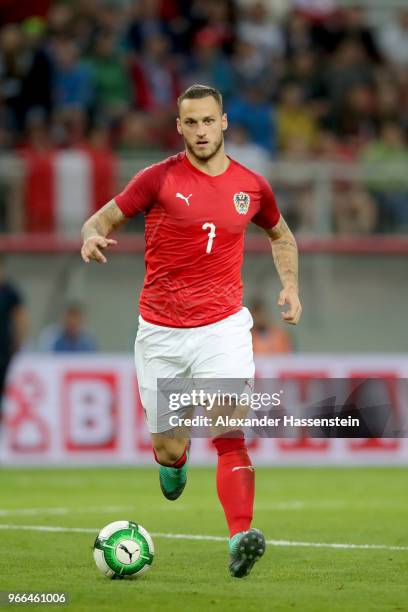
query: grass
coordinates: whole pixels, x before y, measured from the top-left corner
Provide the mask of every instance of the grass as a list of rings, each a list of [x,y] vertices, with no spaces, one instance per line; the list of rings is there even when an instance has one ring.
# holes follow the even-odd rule
[[[141,578],[131,581],[110,581],[98,573],[92,558],[93,533],[23,531],[14,528],[0,529],[0,592],[67,592],[70,602],[63,608],[72,611],[161,611],[275,611],[298,610],[302,612],[389,611],[408,611],[408,550],[332,548],[269,545],[266,553],[249,578],[238,580],[230,578],[227,571],[227,543],[217,541],[170,539],[155,536],[156,556],[151,570]],[[130,519],[140,523],[153,533],[196,534],[226,536],[223,514],[216,497],[213,470],[196,468],[190,471],[188,487],[180,500],[168,503],[160,494],[156,469],[99,468],[95,469],[3,469],[0,473],[0,525],[46,525],[97,530],[113,520]],[[296,542],[370,544],[408,547],[407,514],[408,493],[406,468],[261,468],[257,470],[257,496],[254,525],[263,530],[268,539]],[[35,609],[56,609],[62,606],[36,605]]]

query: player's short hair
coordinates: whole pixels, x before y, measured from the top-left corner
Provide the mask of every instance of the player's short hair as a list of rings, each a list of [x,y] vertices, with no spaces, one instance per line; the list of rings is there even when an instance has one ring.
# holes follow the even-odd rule
[[[223,107],[223,101],[221,92],[215,88],[208,86],[200,84],[193,84],[184,91],[179,97],[177,101],[177,105],[179,109],[183,100],[190,99],[199,99],[204,98],[210,96],[214,98],[219,105],[222,113]]]

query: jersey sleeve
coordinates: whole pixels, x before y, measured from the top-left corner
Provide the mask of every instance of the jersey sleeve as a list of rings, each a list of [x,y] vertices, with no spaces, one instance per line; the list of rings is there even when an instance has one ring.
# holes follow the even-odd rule
[[[114,199],[117,205],[126,217],[130,218],[140,213],[144,213],[156,200],[160,190],[161,179],[162,173],[160,164],[155,164],[140,171],[134,176],[121,193],[117,195]]]
[[[263,176],[259,176],[259,181],[261,193],[260,198],[260,208],[257,214],[252,218],[252,222],[265,229],[270,229],[278,223],[280,217],[280,213],[275,196],[269,183]]]

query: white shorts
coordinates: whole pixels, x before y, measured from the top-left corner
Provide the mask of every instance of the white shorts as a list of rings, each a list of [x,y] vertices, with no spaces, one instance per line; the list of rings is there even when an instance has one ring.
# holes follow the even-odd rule
[[[139,324],[135,344],[135,361],[139,390],[150,433],[159,433],[169,430],[169,416],[175,412],[157,405],[157,378],[171,379],[175,378],[236,379],[253,379],[255,370],[253,356],[251,329],[253,325],[252,317],[248,309],[244,307],[238,312],[213,324],[194,328],[173,328],[152,324],[139,317]]]

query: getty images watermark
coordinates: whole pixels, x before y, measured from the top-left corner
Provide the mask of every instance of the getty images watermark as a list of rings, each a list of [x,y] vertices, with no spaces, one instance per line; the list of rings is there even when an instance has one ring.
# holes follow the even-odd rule
[[[189,392],[183,392],[179,393],[175,392],[169,394],[169,406],[170,410],[177,410],[182,407],[195,406],[203,405],[207,411],[211,411],[216,406],[226,406],[230,407],[239,404],[246,406],[254,410],[258,410],[262,408],[274,406],[275,407],[281,405],[281,396],[283,390],[273,393],[263,392],[265,393],[256,393],[251,391],[239,393],[237,392],[224,392],[219,389],[215,392],[207,391],[203,389],[193,389]],[[250,383],[245,383],[248,388]]]
[[[345,418],[337,417],[296,417],[292,415],[284,415],[280,417],[273,417],[266,415],[261,415],[240,417],[225,413],[216,416],[198,415],[191,417],[186,417],[176,414],[169,416],[169,423],[172,428],[181,426],[194,427],[202,426],[207,427],[281,427],[320,427],[324,426],[329,427],[358,427],[360,423],[359,419],[350,416]],[[180,393],[170,393],[169,398],[169,406],[170,410],[176,411],[182,408],[202,406],[208,412],[214,411],[214,409],[227,408],[234,410],[238,407],[247,408],[254,411],[260,411],[268,408],[280,406],[283,390],[273,393],[232,393],[219,391],[213,392],[207,392],[201,389]]]
[[[406,437],[408,432],[407,379],[399,379],[397,387],[390,392],[389,381],[379,379],[260,379],[256,380],[236,379],[176,379],[158,379],[157,416],[160,431],[189,430],[188,434],[193,437],[211,437],[224,433],[226,429],[244,429],[248,435],[264,437],[295,437],[306,433],[310,437],[336,437],[341,438]]]

